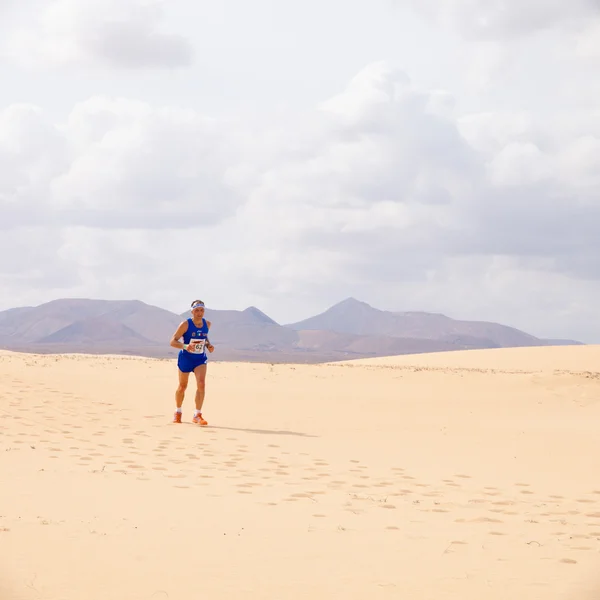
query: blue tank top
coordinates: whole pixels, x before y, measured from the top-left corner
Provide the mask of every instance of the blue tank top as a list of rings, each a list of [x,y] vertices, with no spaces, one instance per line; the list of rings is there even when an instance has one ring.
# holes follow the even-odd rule
[[[189,344],[191,340],[200,339],[206,339],[208,334],[209,329],[205,319],[202,319],[202,327],[197,327],[194,323],[192,318],[187,319],[188,326],[187,330],[183,335],[184,343]],[[204,349],[204,353],[206,352]]]

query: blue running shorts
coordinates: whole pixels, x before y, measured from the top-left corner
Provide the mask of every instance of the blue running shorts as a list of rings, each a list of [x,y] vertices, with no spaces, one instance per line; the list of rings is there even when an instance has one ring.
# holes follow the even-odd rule
[[[195,355],[182,350],[178,356],[177,365],[180,371],[187,373],[193,372],[195,368],[202,365],[207,364],[208,357],[204,354]]]

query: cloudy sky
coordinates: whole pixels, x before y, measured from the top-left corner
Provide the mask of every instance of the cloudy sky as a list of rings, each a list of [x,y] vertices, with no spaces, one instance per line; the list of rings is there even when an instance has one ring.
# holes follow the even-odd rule
[[[352,295],[381,309],[437,311],[456,318],[492,320],[518,327],[536,335],[600,342],[600,83],[600,0],[354,0],[306,0],[294,3],[271,0],[0,0],[0,309],[40,303],[60,297],[137,298],[181,313],[198,296],[212,307],[241,309],[254,304],[282,323],[300,320]]]

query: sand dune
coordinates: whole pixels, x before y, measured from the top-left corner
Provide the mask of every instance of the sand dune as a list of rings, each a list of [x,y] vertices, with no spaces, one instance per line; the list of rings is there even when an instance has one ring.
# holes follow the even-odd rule
[[[568,371],[583,372],[587,370],[596,371],[600,368],[600,350],[598,346],[562,346],[503,348],[486,349],[485,351],[476,351],[472,350],[383,357],[372,359],[360,359],[352,362],[353,365],[434,367],[448,369],[459,369],[495,371],[549,372],[556,371]]]
[[[205,412],[209,428],[191,425],[194,386],[187,392],[183,425],[171,424],[176,373],[174,361],[110,356],[0,354],[0,595],[11,600],[269,599],[340,598],[348,599],[591,600],[600,589],[600,348],[584,346],[490,350],[374,359],[324,365],[210,364]]]

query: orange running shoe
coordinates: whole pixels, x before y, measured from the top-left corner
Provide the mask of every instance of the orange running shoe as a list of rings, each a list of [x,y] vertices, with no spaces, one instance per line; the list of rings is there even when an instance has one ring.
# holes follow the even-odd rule
[[[207,421],[203,418],[201,412],[193,417],[193,422],[196,423],[201,424],[199,425],[203,426],[207,425]]]
[[[174,415],[173,423],[181,423],[182,421],[182,413],[176,411]]]

